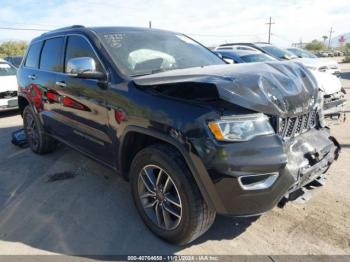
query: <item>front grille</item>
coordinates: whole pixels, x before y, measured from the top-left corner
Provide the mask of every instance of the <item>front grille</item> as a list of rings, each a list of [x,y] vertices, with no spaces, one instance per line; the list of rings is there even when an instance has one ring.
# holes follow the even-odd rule
[[[309,113],[295,117],[279,118],[277,122],[277,131],[280,136],[285,139],[286,138],[291,138],[299,135],[307,131],[316,126],[316,118],[317,114],[316,111],[311,111]]]
[[[17,95],[17,91],[8,91],[4,92],[0,92],[0,99],[6,98],[10,98],[18,96]]]

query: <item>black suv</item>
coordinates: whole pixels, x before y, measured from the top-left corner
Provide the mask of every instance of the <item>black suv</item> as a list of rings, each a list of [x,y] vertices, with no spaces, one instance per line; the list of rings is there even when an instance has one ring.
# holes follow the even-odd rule
[[[19,106],[23,117],[25,129],[31,149],[36,153],[43,154],[54,150],[58,140],[112,168],[130,181],[135,204],[144,222],[155,234],[172,243],[185,244],[197,238],[211,226],[217,213],[225,215],[248,216],[260,214],[272,208],[292,193],[322,176],[339,153],[337,142],[319,122],[318,115],[320,104],[317,87],[313,78],[302,66],[287,62],[275,62],[255,64],[229,65],[203,46],[183,34],[153,29],[116,27],[88,28],[81,26],[73,26],[43,34],[32,41],[18,72],[19,94]]]

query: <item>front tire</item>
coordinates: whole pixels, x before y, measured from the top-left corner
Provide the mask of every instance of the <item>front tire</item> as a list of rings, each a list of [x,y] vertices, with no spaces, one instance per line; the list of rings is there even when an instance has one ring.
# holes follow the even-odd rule
[[[157,144],[146,148],[140,151],[135,157],[132,162],[130,172],[131,189],[136,207],[143,220],[150,230],[161,238],[169,242],[176,244],[186,244],[194,240],[206,232],[214,222],[216,213],[208,207],[202,196],[192,175],[180,154],[173,148],[169,146],[161,144]]]
[[[39,154],[43,154],[51,152],[56,148],[56,141],[45,133],[43,128],[38,118],[31,107],[29,105],[24,108],[23,113],[23,119],[24,129],[27,137],[28,143],[30,147],[33,152]]]

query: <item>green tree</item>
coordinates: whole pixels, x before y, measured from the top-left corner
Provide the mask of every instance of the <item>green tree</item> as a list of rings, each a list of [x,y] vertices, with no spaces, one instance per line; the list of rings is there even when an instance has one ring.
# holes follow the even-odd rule
[[[324,45],[326,44],[326,40],[328,39],[328,36],[324,35],[322,36]]]
[[[0,44],[0,57],[13,56],[23,56],[27,48],[27,43],[24,41],[8,41]]]
[[[312,40],[312,42],[311,42],[307,44],[306,44],[305,48],[308,50],[313,51],[318,51],[322,50],[325,46],[324,45],[321,41],[316,40]]]
[[[350,43],[346,43],[344,46],[344,48],[346,51],[350,51]]]

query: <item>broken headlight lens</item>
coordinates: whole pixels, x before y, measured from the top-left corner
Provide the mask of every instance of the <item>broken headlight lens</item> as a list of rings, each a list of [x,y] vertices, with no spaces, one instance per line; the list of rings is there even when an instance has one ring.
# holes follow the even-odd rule
[[[271,125],[269,121],[268,117],[263,114],[251,114],[247,115],[224,117],[219,120],[208,123],[209,128],[217,140],[222,141],[246,141],[251,139],[257,136],[273,134],[274,130]]]

